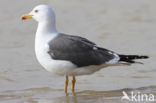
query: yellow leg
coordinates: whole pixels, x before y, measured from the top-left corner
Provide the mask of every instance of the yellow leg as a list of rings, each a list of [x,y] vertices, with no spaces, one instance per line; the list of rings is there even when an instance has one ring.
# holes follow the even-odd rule
[[[74,75],[73,77],[72,84],[72,92],[74,92],[75,88],[76,79]]]
[[[66,96],[67,94],[68,82],[68,76],[66,76],[65,85],[64,92],[65,90]]]

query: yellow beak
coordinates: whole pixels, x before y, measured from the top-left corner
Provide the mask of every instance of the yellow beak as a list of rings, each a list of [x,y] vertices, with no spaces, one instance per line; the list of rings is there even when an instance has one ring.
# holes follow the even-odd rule
[[[24,14],[21,18],[22,20],[31,19],[33,15],[28,14]]]

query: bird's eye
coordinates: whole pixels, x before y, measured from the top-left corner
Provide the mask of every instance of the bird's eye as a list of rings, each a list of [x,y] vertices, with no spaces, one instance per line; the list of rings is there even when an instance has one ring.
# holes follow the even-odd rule
[[[35,13],[38,13],[38,10],[35,10]]]

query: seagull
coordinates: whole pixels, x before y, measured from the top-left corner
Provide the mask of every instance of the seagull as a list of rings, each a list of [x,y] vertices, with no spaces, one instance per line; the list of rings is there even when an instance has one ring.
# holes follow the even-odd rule
[[[39,62],[45,69],[53,74],[66,77],[65,78],[65,86],[64,91],[67,95],[68,83],[68,77],[72,75],[72,93],[75,90],[76,76],[84,75],[88,75],[93,73],[105,67],[112,66],[122,63],[123,64],[129,64],[138,63],[134,60],[137,59],[144,59],[148,58],[148,56],[140,55],[127,55],[119,54],[115,52],[98,46],[93,42],[88,40],[88,39],[78,36],[70,35],[63,33],[57,31],[56,27],[55,14],[53,10],[50,6],[42,4],[35,7],[34,8],[30,13],[26,14],[23,15],[21,19],[23,20],[30,19],[32,18],[38,22],[38,25],[35,38],[35,51],[37,59]]]

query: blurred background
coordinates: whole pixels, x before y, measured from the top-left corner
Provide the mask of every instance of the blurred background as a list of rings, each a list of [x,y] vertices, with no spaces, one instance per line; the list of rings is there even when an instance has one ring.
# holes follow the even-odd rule
[[[0,0],[0,71],[0,103],[96,103],[120,103],[123,90],[128,92],[132,91],[138,91],[142,93],[151,93],[156,94],[156,69],[155,65],[156,57],[156,9],[156,0],[25,0]],[[34,40],[37,27],[37,22],[33,20],[22,21],[21,16],[26,13],[29,13],[33,8],[40,4],[48,4],[53,8],[56,14],[57,25],[58,31],[69,34],[83,36],[94,42],[100,46],[117,52],[123,54],[141,54],[150,56],[150,59],[140,61],[144,63],[144,65],[138,64],[134,64],[130,66],[126,66],[110,67],[102,69],[102,70],[91,75],[77,77],[76,91],[75,95],[71,93],[71,81],[69,88],[69,96],[66,97],[63,90],[64,86],[64,77],[54,76],[42,68],[36,59],[34,51]]]

